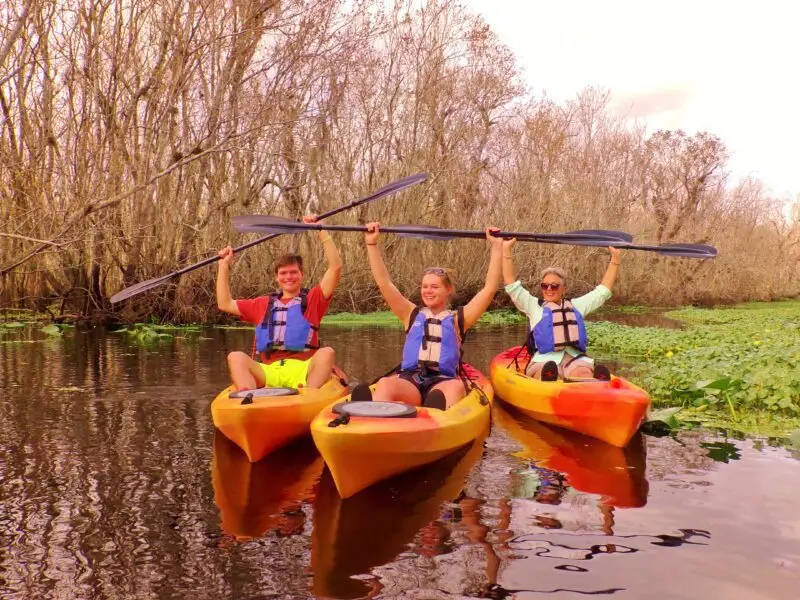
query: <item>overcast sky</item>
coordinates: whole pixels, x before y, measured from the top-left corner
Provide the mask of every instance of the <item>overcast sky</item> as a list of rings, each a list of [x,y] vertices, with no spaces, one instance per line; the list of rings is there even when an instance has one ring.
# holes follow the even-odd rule
[[[743,0],[739,2],[708,0],[460,0],[469,9],[482,15],[504,43],[515,52],[527,82],[537,96],[545,93],[554,100],[570,99],[589,84],[606,88],[612,93],[613,108],[646,122],[649,129],[684,129],[688,134],[706,130],[721,137],[733,155],[729,165],[735,176],[751,175],[764,180],[776,196],[794,199],[800,195],[800,3],[793,0]]]

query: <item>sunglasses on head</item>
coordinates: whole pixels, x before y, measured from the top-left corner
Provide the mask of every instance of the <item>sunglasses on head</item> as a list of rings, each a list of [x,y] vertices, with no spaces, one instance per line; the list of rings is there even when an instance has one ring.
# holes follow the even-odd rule
[[[447,275],[445,269],[438,267],[429,267],[424,269],[423,273],[426,274],[433,274],[439,276],[443,276]]]
[[[557,291],[561,287],[561,283],[548,283],[542,282],[540,285],[542,291],[547,291],[548,289],[552,291]]]

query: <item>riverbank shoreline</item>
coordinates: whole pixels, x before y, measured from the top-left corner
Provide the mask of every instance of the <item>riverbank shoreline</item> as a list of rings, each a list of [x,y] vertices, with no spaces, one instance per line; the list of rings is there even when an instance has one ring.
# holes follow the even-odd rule
[[[619,373],[645,389],[652,395],[654,409],[680,407],[675,425],[696,423],[704,426],[742,431],[750,435],[785,437],[800,426],[800,370],[795,368],[800,359],[800,300],[757,302],[709,309],[690,307],[671,309],[643,307],[609,307],[593,315],[587,326],[590,340],[589,353],[599,359],[621,364]],[[110,330],[127,335],[133,343],[147,344],[187,339],[206,328],[251,329],[251,325],[174,325],[153,323],[131,325]],[[49,340],[67,335],[72,328],[31,312],[6,310],[0,317],[0,344],[12,344],[19,341],[13,332],[41,325],[40,330]],[[402,329],[399,321],[389,310],[367,314],[335,313],[324,317],[323,327],[383,327]],[[499,309],[484,314],[477,327],[515,327],[524,333],[525,317],[514,309]]]

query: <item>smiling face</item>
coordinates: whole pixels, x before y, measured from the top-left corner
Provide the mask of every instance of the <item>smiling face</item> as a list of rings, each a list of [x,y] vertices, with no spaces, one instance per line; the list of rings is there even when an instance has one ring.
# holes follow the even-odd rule
[[[299,264],[295,263],[289,264],[278,267],[275,278],[280,288],[283,292],[285,296],[299,296],[304,278],[304,274]]]
[[[546,273],[541,281],[540,286],[543,299],[548,302],[560,303],[566,292],[566,285],[563,279],[555,273]]]
[[[421,293],[423,304],[435,313],[445,309],[452,293],[453,289],[446,274],[441,275],[434,273],[425,273],[421,285]]]

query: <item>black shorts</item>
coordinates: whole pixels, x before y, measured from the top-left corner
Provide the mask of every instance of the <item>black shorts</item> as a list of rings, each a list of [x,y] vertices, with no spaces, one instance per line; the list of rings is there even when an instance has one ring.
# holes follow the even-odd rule
[[[432,387],[442,382],[451,380],[456,378],[446,376],[432,372],[424,373],[419,370],[413,370],[409,371],[401,371],[398,377],[413,384],[418,389],[423,400],[426,398],[428,393]]]

